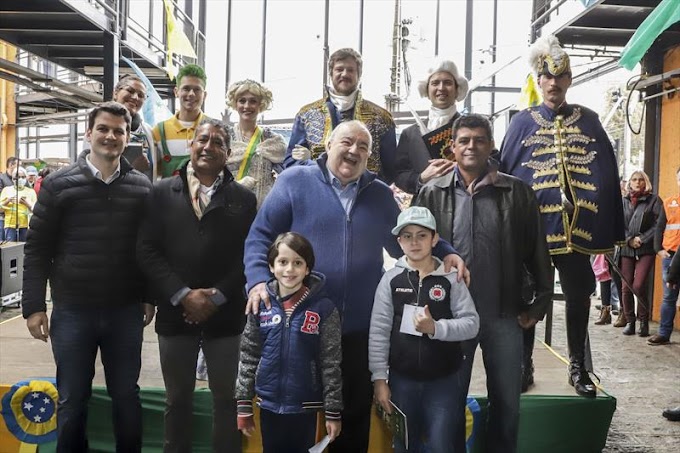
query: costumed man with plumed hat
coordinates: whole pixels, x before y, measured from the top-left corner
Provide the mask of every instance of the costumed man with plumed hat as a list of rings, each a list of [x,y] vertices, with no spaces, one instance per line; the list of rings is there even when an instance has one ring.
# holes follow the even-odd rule
[[[460,115],[456,108],[456,101],[462,101],[468,93],[468,80],[460,74],[454,62],[446,59],[439,59],[429,68],[424,76],[417,84],[418,91],[421,97],[428,98],[431,102],[427,120],[425,122],[413,111],[416,123],[407,128],[401,133],[397,150],[397,174],[395,180],[396,185],[404,191],[413,194],[418,193],[420,187],[432,179],[449,173],[453,168],[450,143],[453,123]]]
[[[589,259],[590,254],[610,253],[616,245],[624,242],[624,225],[617,164],[611,143],[596,113],[586,107],[565,102],[566,93],[572,82],[572,76],[569,58],[554,35],[538,39],[532,46],[529,58],[543,96],[543,104],[523,110],[513,117],[501,147],[501,170],[521,178],[534,189],[542,215],[544,231],[554,265],[559,273],[561,287],[566,299],[566,321],[569,356],[569,381],[579,396],[596,397],[596,388],[589,375],[586,359],[587,327],[591,295],[595,288],[595,280]],[[530,352],[526,362],[527,372],[533,372]]]

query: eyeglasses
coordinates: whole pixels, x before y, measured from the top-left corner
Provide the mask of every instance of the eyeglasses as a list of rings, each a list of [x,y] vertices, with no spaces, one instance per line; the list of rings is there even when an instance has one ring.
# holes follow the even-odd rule
[[[124,86],[123,89],[127,91],[130,95],[134,95],[136,94],[138,98],[142,100],[146,99],[147,96],[145,92],[140,90],[137,90],[130,86]]]

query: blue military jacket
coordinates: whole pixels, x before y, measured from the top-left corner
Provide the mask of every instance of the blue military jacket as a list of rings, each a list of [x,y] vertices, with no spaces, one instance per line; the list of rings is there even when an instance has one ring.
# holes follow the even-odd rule
[[[624,240],[624,224],[617,163],[611,143],[595,112],[582,106],[574,104],[563,104],[557,112],[543,104],[520,111],[514,116],[501,146],[501,171],[517,176],[534,189],[537,198],[551,255],[575,252],[594,254],[609,252]]]

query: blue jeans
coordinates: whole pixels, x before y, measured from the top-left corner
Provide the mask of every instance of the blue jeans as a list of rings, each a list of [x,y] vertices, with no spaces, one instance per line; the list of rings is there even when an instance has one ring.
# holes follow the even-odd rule
[[[483,430],[487,452],[512,453],[516,452],[519,426],[521,375],[523,347],[523,332],[515,317],[504,318],[485,316],[480,317],[480,330],[477,338],[463,343],[464,361],[460,371],[463,388],[468,389],[471,377],[475,352],[477,345],[481,347],[486,376],[488,399],[488,415],[486,426]],[[457,434],[464,437],[464,429]],[[465,404],[465,395],[461,400],[461,404]]]
[[[669,257],[662,260],[663,283],[663,298],[660,313],[660,322],[658,334],[663,337],[670,339],[673,329],[673,325],[676,312],[676,305],[678,297],[680,293],[680,289],[676,288],[670,288],[666,286],[667,276],[670,265],[673,258]]]
[[[465,426],[465,403],[467,395],[467,387],[462,387],[461,377],[458,371],[447,376],[433,380],[415,380],[394,372],[390,373],[389,383],[392,401],[405,413],[407,421],[409,446],[408,451],[402,443],[395,440],[394,453],[466,453],[464,440],[458,440],[454,426],[462,426],[463,430]]]
[[[143,312],[139,303],[116,307],[105,307],[55,304],[51,318],[50,334],[57,371],[57,385],[59,396],[57,415],[57,429],[58,435],[57,452],[70,453],[88,452],[88,444],[86,433],[88,402],[91,395],[92,382],[95,372],[95,361],[99,347],[104,368],[107,391],[112,401],[112,418],[117,452],[140,452],[142,437],[142,413],[137,382],[140,373],[143,324]]]
[[[4,228],[4,239],[8,242],[26,242],[27,232],[28,228],[19,228],[17,237],[17,229],[13,228]]]

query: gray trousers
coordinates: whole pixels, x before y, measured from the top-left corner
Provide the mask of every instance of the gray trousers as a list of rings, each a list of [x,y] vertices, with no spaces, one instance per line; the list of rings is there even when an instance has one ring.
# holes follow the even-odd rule
[[[195,378],[196,364],[200,343],[202,346],[208,367],[209,386],[213,397],[212,447],[215,453],[232,453],[241,451],[241,435],[237,428],[234,394],[239,355],[240,336],[225,337],[201,341],[201,336],[159,336],[160,363],[166,390],[166,405],[164,417],[164,453],[190,453],[192,449],[193,394],[195,387]]]

